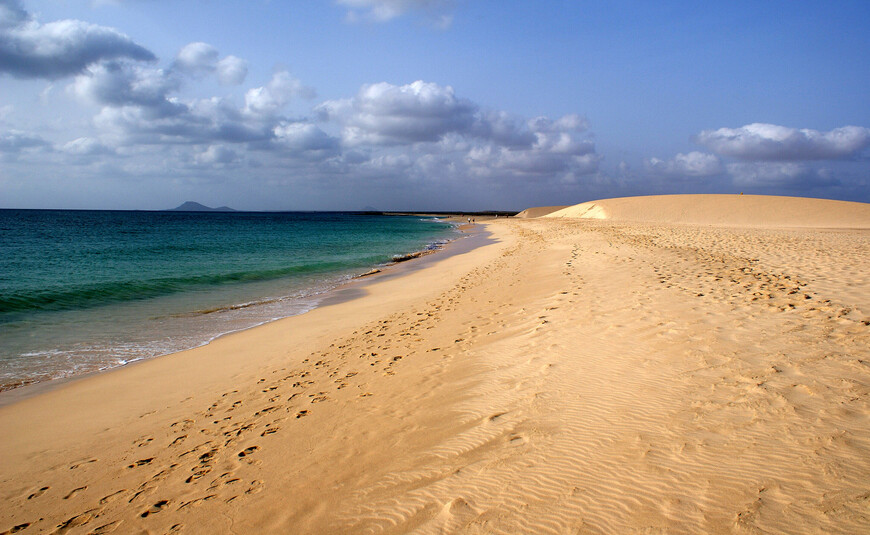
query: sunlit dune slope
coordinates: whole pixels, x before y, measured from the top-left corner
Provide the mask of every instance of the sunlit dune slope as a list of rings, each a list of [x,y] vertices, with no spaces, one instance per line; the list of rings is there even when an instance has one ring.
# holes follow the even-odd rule
[[[547,208],[531,208],[521,212],[528,217],[603,219],[609,220],[660,223],[674,223],[725,226],[755,226],[835,228],[870,228],[870,204],[864,203],[807,198],[776,196],[708,194],[686,194],[616,198],[591,201],[549,212]]]

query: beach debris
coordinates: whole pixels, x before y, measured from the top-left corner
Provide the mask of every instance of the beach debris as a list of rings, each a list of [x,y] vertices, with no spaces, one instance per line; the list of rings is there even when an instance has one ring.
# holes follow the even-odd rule
[[[392,259],[392,263],[399,263],[415,259],[430,254],[436,250],[430,248],[429,250],[419,251],[403,255],[394,256]]]

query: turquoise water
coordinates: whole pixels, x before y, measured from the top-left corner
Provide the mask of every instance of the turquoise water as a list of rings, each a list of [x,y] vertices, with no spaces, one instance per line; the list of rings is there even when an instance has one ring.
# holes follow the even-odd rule
[[[317,306],[324,293],[351,278],[390,261],[392,257],[432,247],[455,236],[452,226],[433,219],[337,213],[202,213],[0,210],[0,389],[93,371],[201,345],[219,335],[299,313]]]

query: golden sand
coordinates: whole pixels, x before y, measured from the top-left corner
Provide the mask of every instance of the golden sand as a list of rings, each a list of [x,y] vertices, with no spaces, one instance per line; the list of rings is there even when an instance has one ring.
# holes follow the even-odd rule
[[[779,224],[758,224],[757,205],[731,206],[729,221],[716,220],[718,196],[694,196],[691,205],[707,204],[707,221],[656,222],[654,201],[596,201],[609,219],[566,217],[494,220],[485,224],[497,242],[400,277],[373,275],[363,297],[219,339],[208,346],[78,381],[0,409],[0,532],[22,526],[20,533],[455,533],[870,533],[870,227],[866,205],[847,206],[850,215],[814,200],[790,201],[798,223],[812,213],[818,228],[796,228],[768,197]],[[644,212],[644,222],[616,220],[623,214]]]

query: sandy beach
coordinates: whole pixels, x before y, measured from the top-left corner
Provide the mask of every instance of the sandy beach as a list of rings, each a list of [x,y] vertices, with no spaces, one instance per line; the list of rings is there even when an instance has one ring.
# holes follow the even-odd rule
[[[0,533],[868,533],[870,527],[870,205],[796,198],[695,195],[617,199],[526,211],[526,217],[483,221],[485,244],[460,254],[430,255],[403,273],[378,273],[343,291],[352,296],[304,314],[217,339],[207,346],[88,377],[0,407]]]

